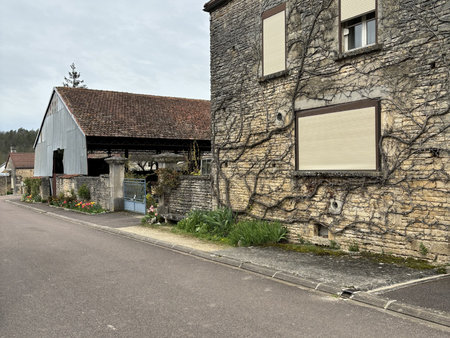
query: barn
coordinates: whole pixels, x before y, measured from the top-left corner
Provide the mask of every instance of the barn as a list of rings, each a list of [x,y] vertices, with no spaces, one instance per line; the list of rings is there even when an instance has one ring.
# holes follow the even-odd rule
[[[120,154],[126,157],[132,152],[152,151],[157,153],[168,152],[185,152],[192,148],[194,143],[202,153],[211,150],[210,133],[210,101],[202,100],[148,95],[80,88],[54,87],[43,120],[34,145],[35,153],[34,176],[41,177],[50,177],[56,174],[95,176],[107,172],[107,166],[103,159],[114,154]]]

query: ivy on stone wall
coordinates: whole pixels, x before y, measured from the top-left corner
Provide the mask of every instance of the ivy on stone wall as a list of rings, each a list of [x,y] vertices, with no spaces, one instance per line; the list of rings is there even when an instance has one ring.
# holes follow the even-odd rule
[[[448,21],[449,9],[443,0],[398,2],[393,0],[383,1],[379,19],[379,47],[355,55],[343,56],[338,53],[338,8],[336,0],[287,0],[287,72],[273,79],[261,79],[261,13],[280,2],[267,0],[262,2],[234,1],[232,6],[225,6],[212,15],[212,75],[213,191],[217,206],[226,206],[243,215],[290,224],[291,238],[297,235],[318,237],[326,232],[330,239],[338,238],[347,247],[356,241],[361,248],[379,251],[386,249],[398,254],[420,255],[420,242],[429,247],[427,258],[441,260],[448,254],[448,221],[445,217],[449,206],[448,142],[449,118],[449,36]],[[381,101],[381,128],[378,145],[381,170],[374,175],[316,173],[310,176],[295,172],[296,146],[295,113],[313,102],[320,106],[373,98]],[[221,21],[233,16],[224,29]]]

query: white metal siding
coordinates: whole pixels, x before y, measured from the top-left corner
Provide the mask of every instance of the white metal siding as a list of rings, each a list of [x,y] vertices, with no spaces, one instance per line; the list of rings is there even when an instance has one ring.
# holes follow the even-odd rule
[[[53,172],[53,151],[59,149],[64,149],[64,157],[63,161],[65,174],[87,174],[87,161],[86,140],[84,135],[76,123],[71,115],[67,110],[58,95],[54,93],[53,98],[48,110],[40,132],[43,135],[39,139],[35,149],[35,167],[34,176],[52,176]]]

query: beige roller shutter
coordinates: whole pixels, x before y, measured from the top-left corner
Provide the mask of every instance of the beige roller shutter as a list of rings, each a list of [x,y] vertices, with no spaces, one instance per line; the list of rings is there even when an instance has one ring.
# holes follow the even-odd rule
[[[341,21],[345,21],[352,18],[359,16],[368,12],[375,11],[376,7],[376,0],[341,0]]]
[[[368,107],[359,109],[302,117],[298,121],[298,170],[377,170],[376,151],[376,111],[375,107]]]
[[[285,70],[285,11],[282,11],[263,20],[263,75],[273,74],[280,71]]]

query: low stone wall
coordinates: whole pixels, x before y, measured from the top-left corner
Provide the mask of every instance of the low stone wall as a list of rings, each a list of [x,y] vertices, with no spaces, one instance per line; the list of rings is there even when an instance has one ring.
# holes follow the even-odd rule
[[[212,206],[212,200],[210,176],[195,176],[187,175],[185,176],[180,176],[178,186],[170,191],[165,193],[161,198],[159,207],[158,208],[160,215],[169,220],[179,221],[191,210],[211,210]]]
[[[111,209],[110,200],[111,193],[110,190],[110,182],[109,175],[102,175],[98,177],[81,176],[69,177],[62,176],[57,178],[56,183],[56,195],[58,195],[62,192],[66,195],[70,195],[72,189],[78,198],[78,189],[84,184],[88,187],[91,195],[91,200],[101,205],[103,209],[109,210]]]
[[[10,180],[10,176],[0,176],[0,195],[6,195],[9,189],[10,190],[11,190],[10,187],[11,185]]]

